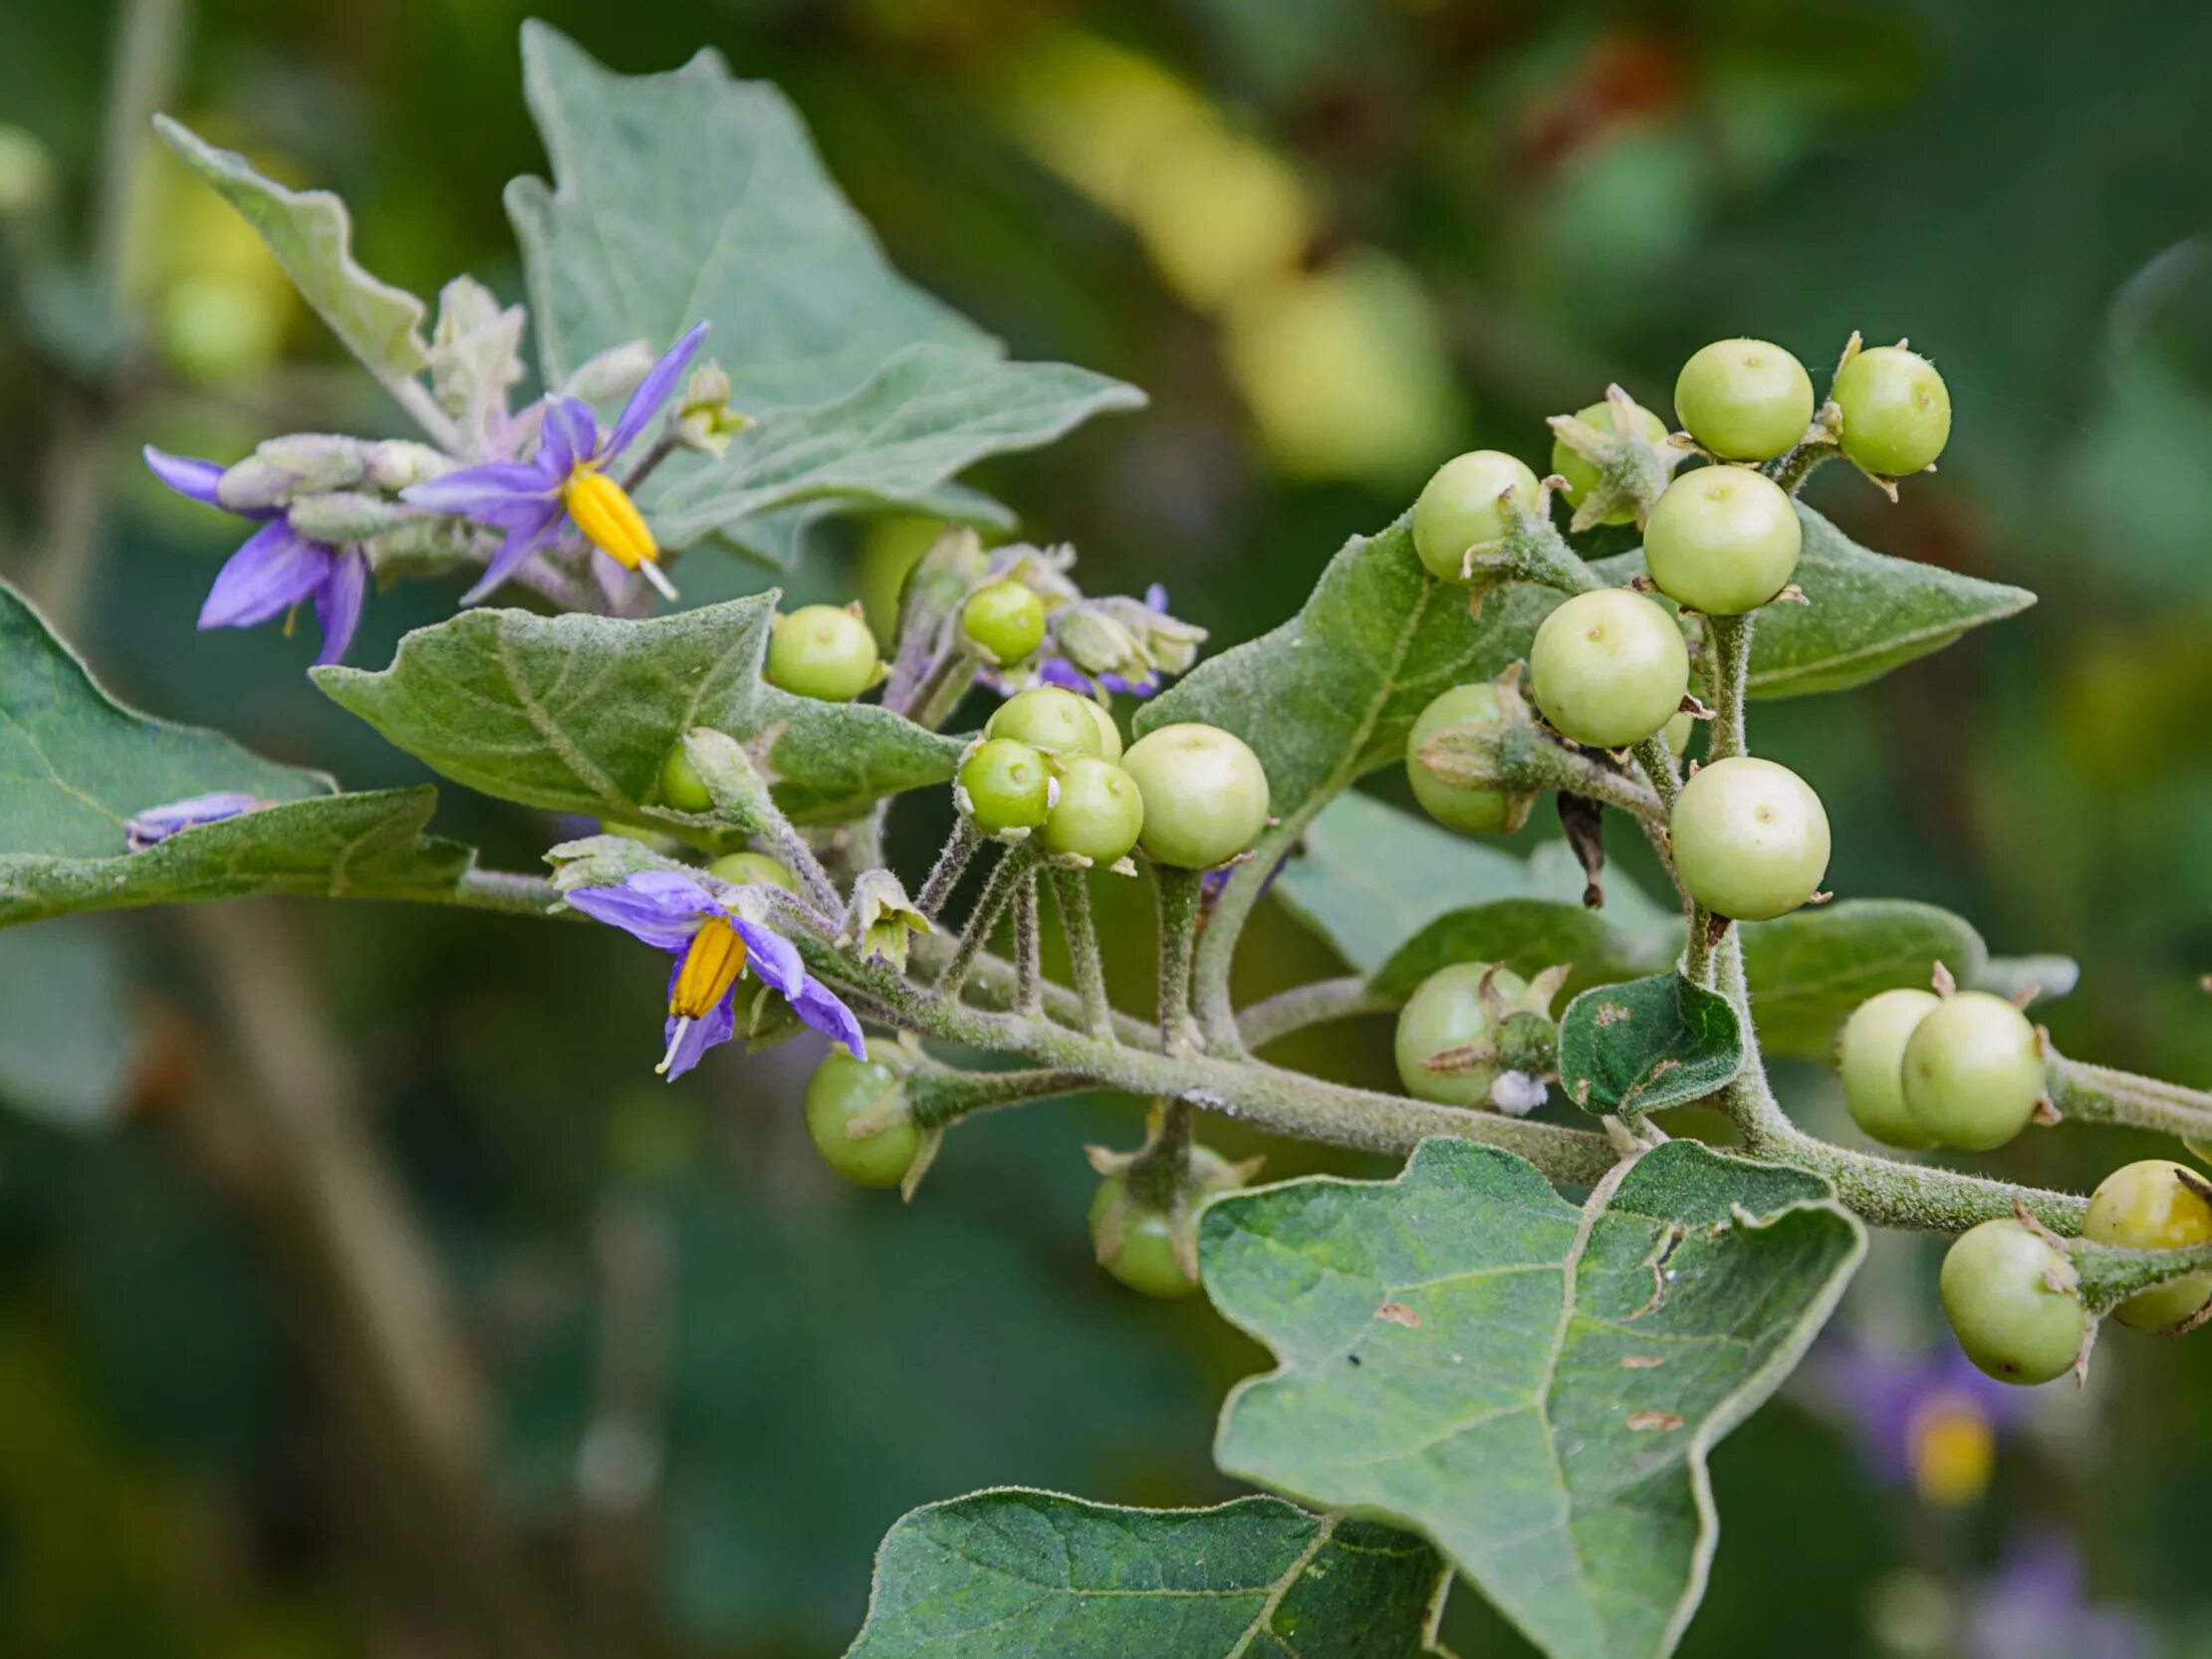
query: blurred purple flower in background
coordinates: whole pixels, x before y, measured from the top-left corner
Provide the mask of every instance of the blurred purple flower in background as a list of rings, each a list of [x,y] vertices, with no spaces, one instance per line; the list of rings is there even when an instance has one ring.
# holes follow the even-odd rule
[[[1945,1343],[1906,1354],[1847,1337],[1825,1342],[1807,1370],[1816,1392],[1851,1430],[1870,1469],[1886,1485],[1908,1488],[1926,1503],[1948,1507],[1969,1503],[1982,1496],[1993,1473],[1999,1437],[2019,1424],[2034,1407],[2033,1393],[1997,1382],[1979,1371],[1954,1344]]]
[[[324,639],[315,663],[333,664],[342,658],[359,624],[369,574],[368,557],[358,548],[337,548],[295,533],[281,507],[231,511],[263,525],[226,562],[207,595],[196,622],[199,629],[257,625],[312,599]],[[142,451],[146,464],[166,486],[191,500],[220,507],[216,488],[226,469],[212,461],[174,456],[148,445]]]
[[[1967,1659],[2149,1659],[2154,1650],[2149,1628],[2141,1618],[2124,1608],[2091,1606],[2088,1600],[2079,1548],[2074,1540],[2059,1533],[2034,1533],[2014,1541],[2002,1565],[1973,1598],[1966,1615],[1965,1652]]]

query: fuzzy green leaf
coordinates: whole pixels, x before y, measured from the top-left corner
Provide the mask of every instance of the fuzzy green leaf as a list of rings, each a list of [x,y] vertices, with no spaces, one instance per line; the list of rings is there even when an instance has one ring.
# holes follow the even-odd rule
[[[1745,967],[1762,1048],[1773,1054],[1826,1061],[1843,1024],[1861,1001],[1881,991],[1901,987],[1928,988],[1936,961],[1944,963],[1962,985],[1979,985],[1988,966],[1988,953],[1978,933],[1965,920],[1933,906],[1902,900],[1852,900],[1805,910],[1743,928]]]
[[[534,21],[523,28],[525,90],[551,161],[555,184],[527,176],[511,181],[505,197],[523,252],[545,380],[557,385],[594,354],[640,339],[661,350],[699,320],[714,325],[702,352],[730,374],[733,405],[757,420],[722,459],[680,455],[662,467],[644,501],[664,539],[679,546],[716,531],[775,563],[790,564],[799,535],[818,513],[791,515],[757,531],[747,518],[812,502],[941,509],[954,473],[985,456],[1040,446],[1097,412],[1141,404],[1135,388],[1068,365],[1008,362],[999,342],[900,276],[823,166],[798,113],[772,85],[734,80],[720,55],[707,50],[673,73],[627,77],[611,73],[556,30]],[[964,491],[949,498],[962,516],[1002,516],[989,501]]]
[[[1411,1526],[1435,1540],[1464,1575],[1551,1659],[1664,1659],[1699,1602],[1718,1534],[1705,1464],[1712,1445],[1774,1392],[1828,1317],[1863,1248],[1863,1231],[1819,1179],[1674,1140],[1648,1152],[1579,1209],[1560,1198],[1529,1163],[1492,1147],[1433,1139],[1387,1184],[1312,1178],[1215,1199],[1201,1218],[1205,1286],[1224,1314],[1275,1351],[1278,1369],[1240,1384],[1225,1407],[1215,1452],[1222,1468],[1306,1502]]]
[[[1179,1659],[1399,1659],[1437,1651],[1427,1645],[1446,1579],[1442,1559],[1422,1540],[1367,1522],[1310,1514],[1272,1498],[1247,1498],[1202,1511],[1123,1509],[1036,1491],[999,1488],[915,1510],[896,1522],[878,1550],[868,1615],[848,1659],[1125,1659],[1134,1655]]]
[[[293,191],[261,176],[242,155],[208,144],[176,120],[156,115],[155,128],[173,151],[240,212],[268,246],[303,297],[339,339],[365,364],[387,381],[409,378],[428,364],[422,331],[426,308],[421,300],[370,275],[352,257],[350,218],[342,199],[327,190]]]
[[[510,609],[474,609],[405,636],[391,665],[380,672],[331,666],[314,671],[326,693],[439,773],[485,794],[552,811],[681,828],[692,821],[651,805],[662,761],[688,730],[708,726],[747,743],[785,812],[806,823],[849,819],[882,796],[949,780],[962,744],[871,704],[837,704],[794,696],[766,684],[760,673],[777,596],[773,592],[642,621],[576,614],[547,617]]]
[[[1725,998],[1671,971],[1584,992],[1570,1004],[1559,1026],[1560,1078],[1567,1096],[1590,1112],[1630,1115],[1686,1103],[1719,1089],[1743,1066],[1744,1049],[1735,1013]]]

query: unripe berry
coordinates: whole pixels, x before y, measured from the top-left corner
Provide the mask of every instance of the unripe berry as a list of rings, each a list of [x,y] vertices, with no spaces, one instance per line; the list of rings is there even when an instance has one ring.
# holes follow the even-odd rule
[[[1052,778],[1044,756],[1031,746],[1005,739],[988,739],[977,746],[959,768],[958,783],[967,798],[969,814],[976,826],[987,833],[1034,829],[1046,822],[1052,794]]]
[[[1551,725],[1578,743],[1610,749],[1638,743],[1658,733],[1677,712],[1688,683],[1688,656],[1679,625],[1658,603],[1628,589],[1602,589],[1569,597],[1539,627],[1529,655],[1531,692]]]
[[[811,1138],[830,1167],[858,1185],[878,1188],[894,1187],[905,1178],[919,1144],[919,1133],[905,1112],[900,1075],[882,1063],[858,1061],[835,1049],[820,1063],[805,1088],[804,1113]]]
[[[1406,759],[1408,784],[1420,806],[1437,823],[1464,832],[1511,832],[1527,821],[1533,799],[1530,795],[1446,782],[1420,760],[1422,748],[1439,733],[1451,728],[1491,744],[1514,726],[1528,724],[1516,693],[1502,693],[1494,682],[1480,681],[1450,688],[1432,700],[1416,720],[1408,737]]]
[[[1095,1252],[1101,1265],[1126,1288],[1157,1299],[1173,1300],[1188,1296],[1198,1288],[1198,1280],[1186,1271],[1179,1257],[1172,1219],[1164,1212],[1135,1205],[1128,1198],[1122,1178],[1114,1176],[1101,1182],[1089,1214]],[[1109,1218],[1118,1218],[1118,1236],[1108,1232]]]
[[[1454,1052],[1494,1044],[1501,1019],[1528,991],[1521,977],[1487,963],[1475,962],[1450,965],[1426,978],[1401,1009],[1395,1030],[1394,1055],[1400,1079],[1409,1095],[1437,1103],[1472,1108],[1488,1099],[1499,1068],[1488,1061],[1463,1055],[1438,1067],[1429,1063]]]
[[[2212,1205],[2181,1178],[2192,1173],[2183,1164],[2154,1158],[2132,1163],[2109,1174],[2093,1192],[2084,1224],[2084,1236],[2093,1242],[2143,1250],[2170,1249],[2212,1243]],[[2148,1289],[2120,1304],[2113,1313],[2122,1323],[2139,1329],[2166,1330],[2195,1315],[2212,1298],[2212,1276],[2189,1276]]]
[[[1511,523],[1500,498],[1510,492],[1522,511],[1536,512],[1540,499],[1539,481],[1529,467],[1517,458],[1497,450],[1479,450],[1460,455],[1442,465],[1424,487],[1415,504],[1412,527],[1414,546],[1423,566],[1440,581],[1462,582],[1463,560],[1470,547],[1499,540],[1507,534]]]
[[[1907,1041],[1902,1058],[1901,1083],[1904,1102],[1913,1120],[1942,1146],[1986,1152],[2007,1143],[2030,1123],[2046,1088],[2046,1066],[2033,1025],[2012,1003],[1986,992],[1965,991],[1954,994],[1924,1016]]]
[[[1081,698],[1099,733],[1100,757],[1109,762],[1119,762],[1124,752],[1124,744],[1110,710],[1095,698]]]
[[[1247,849],[1267,825],[1271,801],[1265,772],[1253,751],[1233,734],[1202,723],[1181,723],[1154,729],[1127,747],[1121,767],[1136,782],[1142,798],[1143,820],[1139,843],[1150,857],[1163,864],[1194,869],[1215,868]]]
[[[1860,1004],[1842,1029],[1838,1061],[1848,1110],[1860,1129],[1874,1139],[1894,1147],[1919,1150],[1935,1146],[1934,1138],[1912,1118],[1903,1098],[1901,1074],[1904,1047],[1922,1018],[1940,1006],[1940,999],[1929,991],[1901,988],[1882,992]]]
[[[1689,608],[1717,615],[1736,615],[1769,602],[1790,583],[1802,549],[1802,527],[1789,494],[1766,476],[1743,466],[1703,467],[1675,478],[1651,510],[1646,527],[1644,553],[1651,580],[1671,598]]]
[[[835,702],[851,701],[876,682],[880,669],[876,642],[863,621],[847,608],[826,604],[807,605],[775,620],[763,670],[770,684],[795,695]]]
[[[1598,466],[1556,438],[1551,455],[1551,470],[1567,482],[1566,497],[1571,506],[1580,508],[1588,495],[1600,481]],[[1577,411],[1575,418],[1601,433],[1614,433],[1612,403],[1601,399]],[[1656,415],[1638,405],[1635,410],[1637,430],[1630,435],[1652,443],[1662,442],[1668,435],[1664,422]],[[1632,522],[1636,513],[1633,504],[1621,504],[1597,521],[1611,526]]]
[[[1064,762],[1060,776],[1058,798],[1048,814],[1041,834],[1042,844],[1052,853],[1087,857],[1096,864],[1110,865],[1125,857],[1137,843],[1144,820],[1144,804],[1137,784],[1121,767],[1096,757],[1083,756]]]
[[[736,885],[756,884],[771,885],[796,893],[800,891],[798,880],[790,869],[780,861],[767,855],[749,849],[721,856],[708,864],[706,873]]]
[[[1016,694],[991,715],[984,728],[986,736],[1012,740],[1053,755],[1102,754],[1104,742],[1091,700],[1059,687],[1041,686]]]
[[[1831,847],[1829,826],[1819,796],[1794,772],[1769,760],[1730,756],[1707,765],[1685,784],[1670,816],[1670,837],[1676,870],[1693,899],[1718,915],[1742,921],[1767,920],[1795,910],[1815,894],[1826,871]]]
[[[714,809],[712,797],[692,766],[679,743],[668,751],[662,762],[658,777],[659,804],[673,811],[692,814],[704,814]]]
[[[1837,372],[1830,394],[1842,413],[1841,448],[1851,461],[1878,476],[1899,477],[1923,470],[1935,461],[1947,443],[1951,422],[1950,398],[1943,377],[1927,359],[1901,347],[1880,347],[1859,352]]]
[[[962,605],[961,620],[963,636],[989,661],[998,666],[1009,666],[1027,660],[1043,641],[1046,629],[1046,612],[1041,596],[1024,583],[1008,580],[989,584],[973,592]]]
[[[1801,441],[1811,422],[1815,408],[1812,382],[1802,363],[1791,353],[1767,341],[1737,339],[1711,343],[1692,356],[1679,373],[1674,396],[1677,416],[1691,436],[1707,450],[1728,460],[1758,462],[1777,457]]]
[[[2061,1252],[2016,1219],[1998,1219],[1980,1224],[1955,1241],[1942,1264],[1939,1285],[1942,1305],[1964,1352],[1981,1370],[2003,1381],[2031,1386],[2053,1380],[2074,1366],[2088,1329],[2088,1312],[2071,1290],[2077,1276]]]

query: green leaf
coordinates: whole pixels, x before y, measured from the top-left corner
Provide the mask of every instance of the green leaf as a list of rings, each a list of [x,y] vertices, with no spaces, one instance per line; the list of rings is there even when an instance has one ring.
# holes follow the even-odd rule
[[[1403,1659],[1426,1652],[1445,1582],[1443,1562],[1426,1542],[1370,1523],[1309,1514],[1272,1498],[1247,1498],[1206,1510],[1170,1511],[1121,1508],[1009,1487],[914,1510],[894,1524],[878,1551],[868,1615],[848,1659]]]
[[[1215,1450],[1221,1468],[1322,1508],[1349,1510],[1420,1530],[1551,1659],[1659,1659],[1672,1650],[1700,1598],[1717,1534],[1705,1463],[1712,1445],[1774,1392],[1830,1313],[1863,1249],[1863,1232],[1820,1179],[1674,1140],[1646,1153],[1576,1209],[1519,1157],[1468,1142],[1427,1140],[1388,1184],[1312,1178],[1215,1199],[1200,1224],[1204,1282],[1222,1313],[1276,1352],[1278,1370],[1240,1384],[1226,1404]]]
[[[262,177],[243,156],[208,144],[176,120],[156,115],[155,128],[173,151],[239,211],[266,242],[303,297],[351,352],[382,379],[407,379],[426,366],[428,357],[421,332],[426,310],[423,301],[370,275],[354,260],[350,247],[351,227],[347,208],[337,195],[323,190],[296,192]]]
[[[738,435],[720,461],[695,468],[653,497],[653,523],[664,542],[679,547],[757,515],[829,497],[871,507],[942,507],[941,483],[985,456],[1047,444],[1099,411],[1139,407],[1143,396],[1124,383],[1071,365],[1014,363],[936,345],[918,345],[902,351],[853,393],[817,407],[768,416]]]
[[[706,726],[748,743],[786,813],[805,823],[849,819],[882,796],[950,780],[962,744],[871,704],[838,704],[796,697],[764,683],[760,671],[777,596],[773,592],[642,621],[577,614],[548,617],[511,609],[473,609],[403,637],[392,665],[378,672],[333,666],[315,670],[315,680],[330,696],[436,771],[485,794],[548,810],[634,822],[692,823],[651,805],[663,759],[689,729]]]
[[[328,776],[262,760],[219,733],[156,721],[115,702],[23,597],[0,583],[0,926],[95,909],[283,892],[372,896],[449,888],[471,862],[468,848],[421,836],[434,801],[430,790],[333,796]],[[143,852],[129,852],[123,826],[149,808],[204,794],[233,791],[282,805],[187,831]]]
[[[2036,602],[2032,592],[1923,564],[1878,555],[1858,546],[1820,514],[1799,503],[1804,539],[1795,581],[1810,602],[1772,604],[1758,612],[1749,689],[1752,696],[1774,698],[1850,689],[1951,643],[1969,629],[2016,614]],[[1610,582],[1622,583],[1644,570],[1640,551],[1602,562],[1598,568]]]
[[[1580,1106],[1597,1113],[1631,1115],[1686,1103],[1721,1088],[1743,1066],[1744,1051],[1736,1016],[1725,998],[1672,971],[1585,992],[1570,1004],[1560,1024],[1560,1070],[1563,1089]]]
[[[678,547],[716,530],[772,563],[784,564],[811,514],[756,534],[745,518],[814,500],[937,510],[954,473],[981,457],[1043,445],[1094,413],[1142,403],[1136,389],[1068,365],[1008,362],[999,342],[901,277],[822,165],[799,115],[772,85],[734,80],[721,56],[708,50],[672,74],[614,76],[554,29],[533,21],[523,28],[525,88],[558,182],[516,178],[505,195],[523,252],[545,380],[557,385],[594,354],[640,339],[661,350],[701,319],[715,325],[702,351],[730,374],[733,405],[757,418],[722,460],[679,455],[663,467],[645,501],[665,540]],[[966,491],[952,498],[963,518],[995,508]]]
[[[1473,961],[1496,962],[1527,979],[1558,963],[1573,967],[1566,986],[1577,991],[1634,977],[1664,966],[1673,954],[1659,936],[1633,934],[1575,902],[1552,899],[1506,899],[1453,910],[1423,928],[1388,958],[1368,981],[1381,996],[1402,1001],[1432,974],[1447,966]]]
[[[1754,1016],[1763,1050],[1776,1055],[1826,1062],[1842,1026],[1858,1004],[1879,991],[1900,987],[1929,988],[1935,962],[1942,961],[1962,985],[1980,984],[1988,965],[1987,951],[1978,933],[1965,921],[1934,906],[1900,900],[1852,900],[1802,910],[1783,918],[1743,926],[1743,951]]]

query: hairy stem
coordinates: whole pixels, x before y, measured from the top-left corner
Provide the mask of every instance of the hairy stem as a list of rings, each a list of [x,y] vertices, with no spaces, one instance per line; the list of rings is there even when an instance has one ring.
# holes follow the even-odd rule
[[[1713,653],[1715,707],[1708,744],[1708,757],[1715,760],[1748,754],[1745,710],[1755,613],[1749,612],[1735,616],[1707,615],[1705,624]]]
[[[963,1071],[930,1065],[916,1068],[905,1080],[906,1097],[913,1121],[920,1128],[936,1127],[979,1112],[1095,1089],[1097,1084],[1082,1072],[1044,1067],[988,1072]]]
[[[1158,924],[1157,1018],[1162,1052],[1173,1056],[1194,1047],[1191,1014],[1191,987],[1194,947],[1203,891],[1201,873],[1159,863],[1153,867]]]
[[[933,988],[939,997],[956,1000],[967,976],[1017,888],[1026,878],[1037,854],[1026,841],[1008,848],[994,867],[949,962]],[[1025,999],[1019,962],[1015,968],[1015,1000],[1018,1012]]]
[[[955,826],[930,872],[916,901],[917,908],[934,921],[983,841],[970,821],[963,817],[955,821]]]
[[[1104,964],[1093,915],[1086,871],[1057,867],[1052,870],[1054,889],[1071,955],[1077,993],[1081,1003],[1084,1028],[1092,1035],[1110,1041],[1114,1034],[1114,1017],[1105,979]]]
[[[1039,1016],[1042,1011],[1041,920],[1039,910],[1037,872],[1033,866],[1017,880],[1013,897],[1016,989],[1016,1012],[1025,1016]]]
[[[1295,987],[1247,1007],[1239,1016],[1239,1027],[1245,1046],[1254,1050],[1310,1026],[1362,1015],[1392,1012],[1399,1000],[1373,992],[1363,976],[1353,975]]]
[[[2212,1095],[2120,1070],[2076,1061],[2054,1053],[2047,1068],[2047,1088],[2054,1107],[2067,1119],[2146,1129],[2185,1138],[2212,1139]]]

